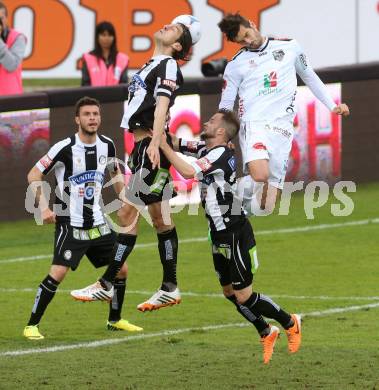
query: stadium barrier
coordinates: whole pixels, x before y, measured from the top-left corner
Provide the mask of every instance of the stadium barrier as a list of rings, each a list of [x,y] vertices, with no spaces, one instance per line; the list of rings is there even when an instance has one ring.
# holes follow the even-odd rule
[[[379,110],[379,63],[373,63],[318,70],[318,74],[325,83],[329,83],[336,100],[341,100],[350,106],[351,114],[348,119],[334,119],[316,102],[307,91],[300,89],[300,108],[298,116],[295,121],[296,133],[289,170],[290,180],[301,180],[324,179],[328,181],[351,180],[357,183],[379,181],[379,125],[377,117]],[[102,132],[115,140],[119,158],[124,158],[123,151],[128,152],[127,140],[120,128],[124,102],[127,98],[127,86],[89,88],[88,87],[44,91],[16,96],[0,97],[0,221],[23,219],[29,215],[25,210],[24,204],[27,185],[26,175],[37,159],[47,152],[49,146],[75,132],[74,113],[75,102],[81,97],[86,95],[99,99],[102,104]],[[177,127],[184,125],[196,134],[200,131],[201,123],[211,116],[217,109],[223,82],[220,78],[189,79],[181,90],[174,118]],[[107,197],[112,196],[109,189]]]

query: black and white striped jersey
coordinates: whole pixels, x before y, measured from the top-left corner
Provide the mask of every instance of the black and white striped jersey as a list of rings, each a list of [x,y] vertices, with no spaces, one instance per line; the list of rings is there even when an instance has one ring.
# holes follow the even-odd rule
[[[121,127],[130,131],[137,129],[152,129],[154,121],[154,114],[157,98],[162,95],[170,98],[170,107],[173,105],[178,89],[183,83],[183,77],[180,69],[177,63],[172,57],[165,55],[159,55],[151,58],[133,77],[129,85],[129,95],[128,104],[121,123]]]
[[[191,164],[195,170],[199,180],[201,201],[208,219],[211,231],[220,231],[231,227],[245,218],[245,215],[242,209],[242,201],[237,197],[236,170],[236,161],[233,150],[226,146],[220,145],[207,150],[204,142],[190,141],[179,139],[179,151],[184,154],[199,158]]]
[[[47,154],[38,161],[36,167],[44,174],[48,174],[54,167],[56,182],[54,211],[57,215],[56,221],[68,223],[72,226],[88,229],[105,223],[104,216],[100,206],[101,192],[104,182],[106,168],[114,172],[118,169],[115,146],[111,139],[102,135],[98,135],[94,144],[84,144],[77,134],[58,142],[51,147]]]

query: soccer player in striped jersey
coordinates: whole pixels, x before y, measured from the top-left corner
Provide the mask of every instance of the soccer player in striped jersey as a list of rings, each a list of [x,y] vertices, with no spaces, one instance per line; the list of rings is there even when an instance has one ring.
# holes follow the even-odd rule
[[[253,274],[257,270],[258,264],[256,244],[252,227],[241,207],[241,201],[236,194],[236,163],[233,150],[228,147],[228,143],[238,134],[239,122],[232,111],[219,111],[206,122],[201,137],[203,142],[186,141],[172,136],[174,151],[163,138],[161,145],[164,154],[183,177],[188,178],[198,177],[200,185],[201,200],[208,220],[214,266],[224,293],[225,297],[234,304],[238,312],[247,320],[253,324],[258,331],[263,349],[263,361],[266,365],[271,359],[276,341],[280,332],[277,326],[270,326],[262,316],[274,319],[280,323],[285,330],[288,340],[288,348],[290,353],[298,352],[301,342],[301,319],[299,315],[287,313],[269,297],[252,290]],[[174,152],[179,151],[185,154],[197,157],[196,161],[189,163],[184,160]]]
[[[167,127],[169,108],[173,105],[178,89],[183,84],[183,77],[177,61],[187,59],[193,42],[193,38],[187,26],[178,23],[166,25],[154,34],[155,50],[152,58],[133,76],[129,88],[129,101],[122,120],[121,126],[134,134],[135,144],[128,163],[133,175],[129,181],[126,193],[126,201],[118,213],[119,220],[122,230],[118,236],[118,248],[114,259],[100,279],[101,287],[96,283],[71,293],[78,299],[97,301],[96,292],[100,290],[110,290],[117,272],[133,250],[137,238],[140,212],[146,205],[157,234],[159,254],[163,270],[163,278],[160,288],[147,300],[136,307],[141,311],[150,311],[181,303],[181,297],[177,284],[176,268],[177,264],[178,238],[174,224],[169,213],[169,199],[174,196],[169,171],[170,163],[159,150],[159,142]]]
[[[31,188],[37,198],[44,223],[55,223],[55,237],[53,261],[48,274],[39,286],[30,318],[22,334],[31,341],[45,338],[39,331],[39,323],[48,305],[54,297],[58,287],[70,269],[75,270],[85,254],[96,268],[109,264],[116,248],[116,236],[107,223],[101,209],[100,202],[106,168],[115,180],[114,189],[119,194],[123,189],[123,179],[117,180],[121,174],[116,158],[116,152],[113,140],[97,133],[101,123],[100,104],[96,99],[85,97],[77,101],[75,120],[78,129],[77,133],[53,145],[29,172],[28,179]],[[121,318],[121,311],[125,294],[127,274],[127,266],[125,263],[118,273],[111,294],[101,291],[98,298],[109,302],[109,315],[107,325],[109,330],[141,331],[142,329]],[[55,170],[56,186],[56,199],[53,212],[40,188],[43,176]]]

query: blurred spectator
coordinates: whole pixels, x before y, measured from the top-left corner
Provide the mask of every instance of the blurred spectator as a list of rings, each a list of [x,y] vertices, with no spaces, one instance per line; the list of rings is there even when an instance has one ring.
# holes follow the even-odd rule
[[[127,69],[129,58],[126,54],[118,52],[115,28],[110,22],[101,22],[96,26],[95,35],[95,48],[91,52],[84,54],[82,64],[82,86],[106,86],[115,85],[128,82]]]
[[[21,76],[22,61],[26,47],[26,40],[25,36],[8,26],[7,18],[8,14],[7,8],[3,2],[0,2],[0,96],[14,94],[19,94],[23,92],[22,85],[22,74]]]

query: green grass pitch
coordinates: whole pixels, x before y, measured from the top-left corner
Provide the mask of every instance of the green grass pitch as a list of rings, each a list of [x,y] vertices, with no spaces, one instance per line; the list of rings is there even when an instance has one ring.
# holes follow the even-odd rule
[[[303,209],[304,197],[299,194],[293,198],[288,216],[273,215],[269,217],[252,219],[257,238],[260,267],[255,277],[255,289],[270,296],[287,311],[304,313],[302,349],[295,355],[288,355],[286,335],[280,337],[270,366],[262,365],[261,347],[255,329],[243,320],[229,302],[222,298],[213,267],[206,235],[206,223],[202,212],[197,216],[188,216],[186,210],[174,216],[180,240],[186,240],[179,247],[178,276],[183,299],[180,305],[149,313],[139,313],[135,306],[146,299],[160,285],[161,269],[153,229],[143,221],[137,243],[144,245],[137,248],[128,260],[129,268],[128,291],[124,306],[123,317],[145,328],[139,335],[107,331],[105,327],[108,309],[105,303],[78,303],[69,296],[70,289],[82,287],[96,280],[101,271],[93,269],[85,258],[78,270],[68,275],[41,322],[41,330],[46,340],[32,342],[23,338],[22,333],[32,307],[37,286],[48,272],[53,244],[53,226],[35,226],[33,220],[0,224],[0,389],[218,389],[379,389],[379,184],[358,185],[356,194],[350,194],[355,204],[354,212],[348,217],[332,217],[330,209],[331,198],[329,203],[315,211],[315,220],[307,220]]]

